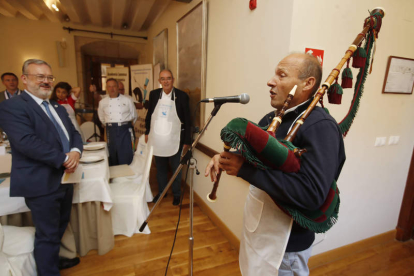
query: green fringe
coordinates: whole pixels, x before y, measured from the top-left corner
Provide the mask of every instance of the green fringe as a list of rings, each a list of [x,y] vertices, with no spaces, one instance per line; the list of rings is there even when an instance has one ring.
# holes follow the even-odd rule
[[[326,108],[324,108],[325,112],[328,114],[330,114],[329,110]]]
[[[238,150],[241,154],[249,163],[258,168],[264,170],[269,169],[269,167],[268,167],[261,162],[256,156],[257,155],[256,151],[252,148],[244,141],[243,137],[240,136],[231,130],[226,126],[221,131],[221,135],[220,133],[221,139],[225,142],[226,142],[233,148]]]
[[[353,79],[353,76],[351,68],[348,67],[344,69],[342,73],[342,79],[347,78]]]
[[[316,233],[324,233],[328,231],[338,220],[340,204],[339,189],[338,190],[338,200],[336,205],[332,213],[333,214],[325,214],[329,217],[325,221],[321,222],[316,222],[309,218],[308,214],[312,212],[305,210],[300,210],[297,208],[292,208],[287,205],[282,204],[278,203],[277,205],[283,209],[286,213],[292,217],[292,219],[302,227],[310,230]]]
[[[272,168],[265,165],[261,160],[255,157],[259,155],[244,139],[241,134],[236,133],[227,126],[221,130],[220,136],[222,140],[230,145],[232,148],[237,149],[246,160],[247,162],[260,169],[264,170]],[[285,144],[288,149],[292,151],[297,148],[289,141],[282,140],[278,140],[279,143]],[[263,131],[267,131],[268,126],[264,127],[261,127],[255,124],[256,126],[260,127]]]
[[[357,48],[363,50],[366,57],[367,57],[365,66],[362,68],[360,68],[357,78],[357,81],[354,88],[354,96],[351,105],[350,109],[347,115],[339,124],[343,136],[346,136],[349,130],[358,111],[361,97],[363,93],[365,81],[369,71],[371,54],[372,49],[374,40],[374,35],[371,31],[368,35],[370,36],[366,41],[364,48],[361,47]],[[359,86],[359,91],[358,89]]]

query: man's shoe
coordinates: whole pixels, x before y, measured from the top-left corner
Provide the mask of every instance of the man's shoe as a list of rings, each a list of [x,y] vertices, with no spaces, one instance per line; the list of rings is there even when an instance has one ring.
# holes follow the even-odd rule
[[[64,258],[60,257],[59,260],[59,270],[70,268],[75,266],[79,264],[80,262],[80,258],[78,257],[72,259]]]
[[[176,206],[180,204],[180,196],[174,196],[173,203],[174,206]]]
[[[160,194],[157,194],[153,199],[153,201],[151,202],[156,203],[157,202],[160,196]]]

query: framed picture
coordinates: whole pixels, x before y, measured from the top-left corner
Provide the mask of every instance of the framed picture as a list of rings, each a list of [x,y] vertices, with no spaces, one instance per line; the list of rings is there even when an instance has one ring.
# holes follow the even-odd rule
[[[160,87],[160,86],[158,82],[158,76],[159,72],[167,68],[168,68],[168,29],[164,29],[164,30],[160,32],[157,36],[154,37],[153,42],[153,64],[154,68],[157,68],[158,72],[157,76],[155,70],[154,72],[154,79],[153,77],[154,83],[154,89]]]
[[[207,32],[207,2],[204,0],[196,6],[176,22],[177,44],[177,74],[176,78],[177,88],[186,92],[190,98],[190,109],[192,113],[195,109],[198,102],[205,97],[206,69],[206,50],[207,40],[206,36]],[[204,105],[200,105],[200,108],[193,119],[194,125],[199,127],[203,125],[204,119]]]
[[[414,78],[414,59],[404,58],[402,57],[390,56],[388,62],[383,88],[383,93],[404,94],[413,94]]]

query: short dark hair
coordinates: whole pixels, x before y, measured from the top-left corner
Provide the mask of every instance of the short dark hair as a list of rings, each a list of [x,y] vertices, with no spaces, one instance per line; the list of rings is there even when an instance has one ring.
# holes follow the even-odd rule
[[[320,85],[322,77],[322,68],[320,63],[317,58],[312,55],[308,54],[303,54],[304,56],[302,67],[300,70],[299,80],[300,79],[302,80],[311,77],[315,77],[315,82],[311,95],[313,96],[317,91]]]
[[[18,78],[15,74],[10,72],[5,72],[7,73],[3,73],[1,76],[1,80],[3,81],[4,77],[7,76],[14,76],[18,81]]]
[[[58,88],[64,89],[68,92],[68,96],[69,95],[72,88],[70,84],[66,82],[59,82],[54,88],[54,89],[50,97],[51,100],[53,100],[57,101],[58,99],[56,92]]]

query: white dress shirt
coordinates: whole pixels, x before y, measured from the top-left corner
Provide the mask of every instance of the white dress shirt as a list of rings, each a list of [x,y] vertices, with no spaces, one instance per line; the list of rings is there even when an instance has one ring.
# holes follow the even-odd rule
[[[62,121],[59,116],[55,110],[55,108],[49,108],[51,113],[54,118],[58,123],[59,124],[68,140],[69,142],[70,140],[70,136],[69,138],[68,132],[65,127]],[[36,96],[29,92],[30,91],[25,90],[26,93],[32,97],[35,102],[39,105],[48,117],[49,117],[45,107],[43,106],[42,102],[45,101],[46,101],[51,105],[49,101],[49,99],[44,100]],[[70,152],[71,151],[76,151],[80,153],[81,155],[81,151],[77,148],[71,148]],[[65,161],[69,158],[67,157],[66,157]],[[56,102],[56,108],[58,104]]]
[[[133,125],[135,123],[138,117],[136,109],[133,101],[129,98],[119,93],[119,96],[115,98],[106,97],[102,99],[99,103],[98,114],[100,120],[103,124],[110,123],[120,123],[125,122],[132,121]]]

